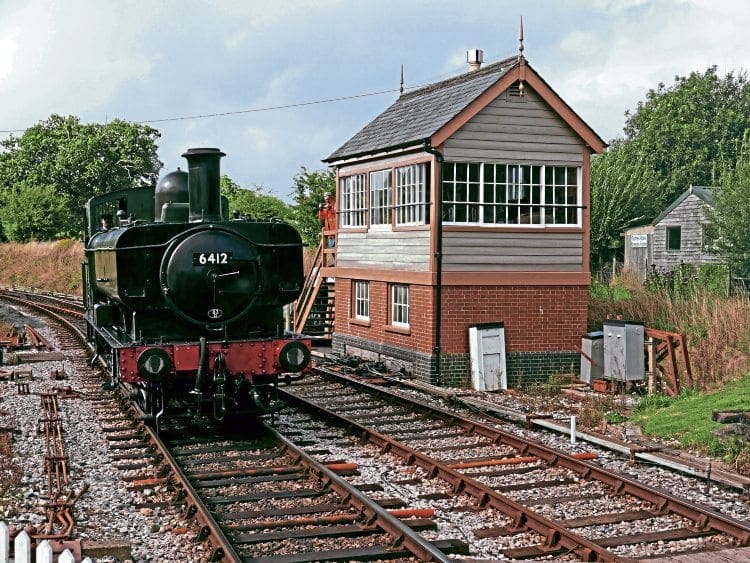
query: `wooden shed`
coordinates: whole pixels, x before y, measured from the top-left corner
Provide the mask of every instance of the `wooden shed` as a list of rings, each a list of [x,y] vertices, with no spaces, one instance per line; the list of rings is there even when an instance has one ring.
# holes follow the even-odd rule
[[[660,272],[668,272],[681,264],[701,265],[721,262],[721,258],[707,250],[704,239],[704,227],[708,220],[707,209],[715,207],[711,187],[699,186],[690,186],[649,225],[629,229],[625,231],[625,256],[624,267],[639,273],[641,280],[645,278],[646,272],[653,268]]]
[[[401,367],[422,380],[445,385],[464,385],[469,382],[470,362],[469,328],[486,325],[504,329],[503,377],[509,384],[538,379],[579,365],[578,347],[586,327],[589,280],[589,157],[606,146],[600,137],[571,109],[520,54],[480,68],[479,60],[473,60],[474,70],[403,94],[387,109],[324,160],[335,169],[337,177],[337,232],[335,266],[323,269],[323,275],[335,279],[335,322],[332,343],[335,352],[378,358]]]

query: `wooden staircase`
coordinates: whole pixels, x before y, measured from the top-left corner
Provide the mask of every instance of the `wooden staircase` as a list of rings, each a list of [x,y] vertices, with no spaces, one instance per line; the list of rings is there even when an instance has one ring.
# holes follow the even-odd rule
[[[324,258],[331,255],[331,250],[324,248],[325,237],[324,236],[313,260],[300,296],[294,305],[293,331],[316,339],[330,340],[333,334],[335,315],[334,282],[328,276],[330,269],[324,266]]]

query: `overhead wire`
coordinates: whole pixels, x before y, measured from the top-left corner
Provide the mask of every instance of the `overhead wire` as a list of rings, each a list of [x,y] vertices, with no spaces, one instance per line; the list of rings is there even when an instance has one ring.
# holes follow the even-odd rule
[[[181,121],[198,119],[255,113],[321,104],[337,102],[398,92],[398,89],[388,89],[379,91],[332,98],[281,105],[231,111],[171,117],[151,119],[136,120],[132,123],[157,123]],[[24,133],[28,128],[18,129],[0,130],[0,133]]]
[[[160,123],[182,121],[255,113],[300,107],[344,101],[399,92],[398,88],[377,91],[338,97],[280,105],[223,112],[218,112],[183,116],[138,120],[131,121],[134,123],[139,123],[143,124],[152,123]],[[29,128],[23,128],[19,129],[0,129],[0,134],[21,133],[25,132]],[[422,87],[426,84],[421,84],[404,88],[407,90],[414,90]]]

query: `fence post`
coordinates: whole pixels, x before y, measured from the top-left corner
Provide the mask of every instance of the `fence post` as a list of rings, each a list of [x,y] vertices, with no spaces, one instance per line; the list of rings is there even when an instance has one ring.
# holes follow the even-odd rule
[[[27,532],[23,530],[15,537],[14,544],[14,559],[15,563],[31,563],[31,539]]]
[[[10,546],[9,537],[9,530],[7,524],[4,522],[0,522],[0,563],[8,563],[9,559],[9,550]]]
[[[37,545],[36,552],[36,563],[52,563],[53,559],[53,549],[51,545],[48,540],[44,540]]]
[[[68,548],[58,557],[58,563],[75,563],[75,557]],[[82,563],[88,560],[90,562],[90,558],[85,558]]]

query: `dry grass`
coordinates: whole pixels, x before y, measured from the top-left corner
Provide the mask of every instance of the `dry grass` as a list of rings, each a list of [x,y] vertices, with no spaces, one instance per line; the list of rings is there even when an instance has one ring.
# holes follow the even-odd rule
[[[629,286],[631,297],[627,299],[607,298],[595,298],[590,300],[589,315],[589,326],[601,326],[601,321],[609,315],[620,315],[625,319],[643,322],[644,326],[686,334],[690,359],[694,377],[693,387],[698,390],[708,390],[747,374],[750,367],[750,300],[740,297],[725,297],[699,290],[684,298],[675,298],[665,291],[650,292],[640,288]]]
[[[81,295],[81,263],[84,257],[82,242],[67,239],[53,242],[35,242],[24,244],[9,243],[0,245],[0,284],[7,286],[21,286],[76,295]]]
[[[22,473],[21,468],[12,462],[12,443],[10,437],[10,433],[0,430],[0,505],[2,505],[2,501],[18,487],[21,483]]]

